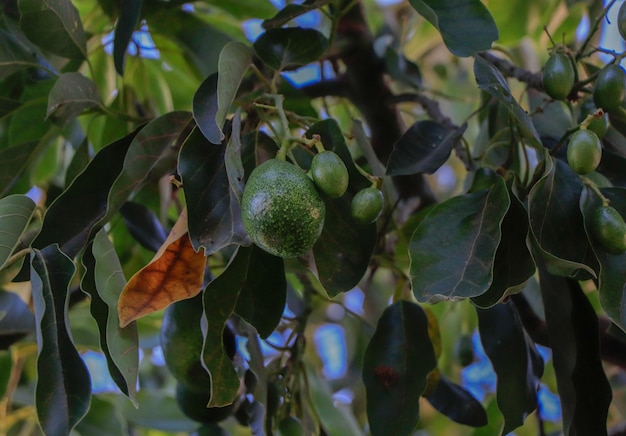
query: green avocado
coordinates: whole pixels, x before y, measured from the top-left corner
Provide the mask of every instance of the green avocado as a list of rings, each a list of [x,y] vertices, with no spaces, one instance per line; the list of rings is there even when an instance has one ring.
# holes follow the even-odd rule
[[[244,190],[241,203],[243,225],[253,242],[262,249],[273,255],[285,258],[292,258],[300,256],[310,250],[322,232],[326,212],[325,205],[312,180],[298,167],[288,162],[277,159],[271,159],[256,167],[251,173]]]

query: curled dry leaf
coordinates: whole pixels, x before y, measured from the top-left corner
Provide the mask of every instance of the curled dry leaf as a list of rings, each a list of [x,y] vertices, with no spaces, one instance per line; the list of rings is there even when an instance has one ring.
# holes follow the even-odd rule
[[[133,275],[124,288],[118,302],[118,312],[121,328],[137,319],[164,308],[176,301],[193,297],[199,293],[202,289],[206,259],[203,253],[194,251],[188,234],[186,211],[183,211],[167,238],[150,263]]]

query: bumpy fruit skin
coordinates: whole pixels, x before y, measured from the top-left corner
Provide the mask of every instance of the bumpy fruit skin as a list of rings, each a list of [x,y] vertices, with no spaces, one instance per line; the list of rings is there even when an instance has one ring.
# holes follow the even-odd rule
[[[622,3],[618,12],[617,25],[618,23],[618,30],[621,36],[625,41],[626,39],[626,3]]]
[[[596,134],[589,130],[577,130],[570,138],[567,151],[567,159],[570,166],[577,174],[584,175],[590,173],[596,169],[600,162],[602,155],[602,146],[601,142]]]
[[[617,65],[611,64],[606,66],[599,72],[594,86],[593,97],[595,105],[607,112],[611,112],[616,111],[620,107],[626,96],[626,74],[622,68]]]
[[[205,424],[215,423],[223,420],[229,417],[232,413],[234,408],[233,404],[221,407],[206,407],[210,399],[210,391],[204,392],[199,392],[190,390],[185,386],[179,383],[176,388],[176,400],[180,409],[186,416],[195,421]]]
[[[591,228],[593,237],[601,246],[604,250],[611,254],[618,255],[626,252],[626,224],[623,218],[617,210],[610,206],[601,206],[594,210],[591,220]]]
[[[314,182],[318,189],[331,198],[338,198],[345,194],[348,187],[349,177],[347,169],[344,163],[338,155],[332,151],[326,150],[319,153],[314,156],[311,165],[311,175]]]
[[[282,160],[272,159],[265,162],[253,170],[244,189],[241,205],[243,225],[255,244],[269,253],[284,258],[291,258],[303,255],[312,247],[322,232],[325,216],[325,205],[313,182],[299,167]]]
[[[543,85],[546,92],[549,96],[556,100],[563,100],[569,95],[575,82],[575,71],[568,57],[562,53],[553,53],[549,58],[544,67],[543,80]]]
[[[373,187],[369,187],[361,190],[356,194],[351,203],[351,213],[353,218],[361,224],[369,224],[377,220],[383,210],[384,204],[384,197],[381,191]]]
[[[201,357],[203,342],[201,327],[201,319],[203,311],[202,294],[190,299],[178,301],[169,306],[165,309],[160,332],[160,340],[166,365],[174,378],[189,390],[200,392],[210,392],[211,384],[210,376],[201,364]],[[222,338],[226,353],[232,360],[236,352],[236,337],[230,328],[226,325]]]

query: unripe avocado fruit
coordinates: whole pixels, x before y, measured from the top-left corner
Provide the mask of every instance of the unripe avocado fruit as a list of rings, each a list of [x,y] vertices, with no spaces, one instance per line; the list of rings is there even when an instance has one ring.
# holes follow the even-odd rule
[[[370,224],[377,220],[383,210],[384,204],[384,198],[382,192],[378,189],[374,187],[369,187],[361,190],[355,195],[351,203],[351,209],[352,217],[361,224]]]
[[[607,205],[603,205],[594,210],[591,220],[591,230],[594,238],[604,250],[611,254],[618,255],[626,252],[626,224],[623,218],[615,208]]]
[[[616,111],[620,107],[626,96],[626,74],[620,66],[613,64],[606,66],[599,72],[595,82],[593,93],[593,99],[596,106],[608,112]]]
[[[243,225],[252,240],[257,246],[271,254],[285,258],[292,258],[300,256],[310,250],[322,232],[326,211],[324,203],[312,180],[298,167],[281,159],[270,159],[254,169],[250,175],[244,190],[241,203]]]
[[[325,194],[332,198],[338,198],[345,194],[348,187],[349,179],[349,175],[346,166],[339,156],[335,152],[328,150],[324,150],[314,156],[311,165],[311,176],[317,188]]]
[[[618,12],[618,16],[617,20],[618,30],[622,38],[622,39],[626,40],[626,2],[623,2],[620,7]]]
[[[556,100],[563,100],[569,95],[575,82],[575,72],[569,58],[564,53],[553,53],[549,58],[545,65],[542,80],[544,89],[549,96]]]
[[[229,417],[232,413],[234,408],[233,404],[221,407],[206,407],[210,399],[211,395],[210,390],[205,392],[201,392],[190,390],[185,385],[178,383],[176,389],[176,400],[180,409],[186,416],[195,421],[205,424],[215,423],[223,420]]]
[[[166,365],[174,378],[188,389],[201,392],[210,391],[211,385],[210,376],[201,364],[203,340],[201,328],[201,319],[203,311],[202,292],[193,298],[177,301],[166,308],[163,316],[160,334],[160,340]],[[222,338],[226,353],[232,360],[236,351],[236,339],[234,333],[229,327],[225,326]]]
[[[593,172],[600,163],[602,155],[602,145],[600,140],[596,134],[590,130],[579,130],[571,135],[568,145],[567,152],[567,160],[569,165],[577,174],[584,175]]]

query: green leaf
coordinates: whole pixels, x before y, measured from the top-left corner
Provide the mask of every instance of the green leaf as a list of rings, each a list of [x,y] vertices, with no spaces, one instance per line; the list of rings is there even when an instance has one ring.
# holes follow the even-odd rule
[[[579,178],[565,162],[548,157],[546,161],[546,170],[541,179],[534,185],[529,194],[528,205],[528,210],[531,232],[549,271],[554,274],[566,276],[573,276],[583,270],[594,278],[598,269],[598,264],[586,236],[584,229],[583,218],[579,208],[579,201],[582,191],[583,185]]]
[[[103,399],[98,396],[92,396],[91,405],[89,411],[82,421],[75,427],[80,435],[87,436],[110,436],[128,434],[129,430],[127,425],[117,408],[110,401]]]
[[[56,124],[63,126],[70,120],[81,114],[84,110],[102,106],[102,104],[95,83],[90,79],[79,73],[64,73],[58,78],[49,94],[46,117]]]
[[[264,29],[267,29],[280,27],[292,20],[306,13],[322,7],[327,4],[331,3],[332,0],[316,0],[312,1],[308,1],[303,4],[288,4],[271,18],[263,21],[262,25]]]
[[[208,0],[207,3],[213,4],[226,11],[234,17],[240,20],[243,20],[247,18],[262,18],[269,17],[276,12],[276,8],[270,0],[260,0],[252,2],[248,0],[230,0],[229,2],[225,2],[222,0]]]
[[[419,173],[433,173],[446,162],[453,148],[467,128],[466,124],[458,129],[450,129],[432,120],[425,120],[414,123],[393,146],[387,165],[387,175],[409,175]]]
[[[86,168],[89,163],[91,159],[91,145],[89,141],[85,139],[75,150],[74,154],[66,170],[65,175],[65,187],[67,188],[80,173]]]
[[[45,434],[53,435],[70,434],[75,425],[84,417],[89,408],[91,393],[91,386],[89,373],[70,336],[69,327],[66,323],[68,306],[68,288],[75,270],[72,260],[60,251],[58,245],[53,245],[40,250],[33,250],[31,257],[31,275],[32,291],[37,330],[37,343],[38,347],[37,370],[38,374],[35,397],[38,419]]]
[[[473,427],[480,427],[487,424],[487,415],[485,410],[479,401],[474,398],[467,390],[453,382],[441,374],[439,380],[433,392],[429,394],[426,398],[434,408],[452,420],[459,423]]]
[[[265,64],[278,71],[307,64],[316,60],[325,52],[328,46],[328,41],[326,37],[316,30],[307,28],[295,27],[289,27],[287,28],[280,28],[270,29],[257,38],[253,45],[257,55]]]
[[[214,73],[205,79],[197,90],[193,97],[193,116],[200,130],[210,143],[217,145],[221,144],[223,139],[222,127],[217,124],[217,117],[219,109],[218,104],[218,74]]]
[[[12,28],[8,29],[0,28],[0,80],[4,80],[16,72],[26,68],[39,66],[33,49],[18,29]],[[6,27],[14,27],[9,25]]]
[[[527,416],[537,408],[537,391],[540,377],[543,373],[543,362],[536,358],[538,355],[534,345],[522,326],[520,317],[514,305],[510,302],[498,304],[488,309],[477,309],[479,329],[482,344],[497,376],[497,390],[496,394],[498,406],[504,417],[505,422],[502,434],[506,434],[523,424]]]
[[[0,199],[0,230],[0,270],[7,266],[7,262],[14,251],[27,228],[35,212],[36,205],[28,196],[14,194]]]
[[[77,10],[70,0],[18,0],[21,15],[20,26],[25,35],[33,42],[43,49],[64,57],[81,60],[86,58],[86,37],[82,25],[82,21]]]
[[[611,387],[606,377],[601,360],[598,321],[595,311],[576,280],[551,275],[543,265],[538,265],[549,342],[551,346],[558,391],[561,401],[563,434],[578,434],[583,435],[606,434],[607,416],[612,397]]]
[[[426,386],[427,375],[438,365],[428,331],[428,320],[424,311],[416,304],[406,301],[399,301],[386,308],[378,322],[376,330],[365,351],[363,362],[362,376],[366,391],[368,421],[373,435],[411,434],[419,422],[419,405],[420,397]]]
[[[232,362],[222,346],[223,331],[227,320],[236,308],[240,292],[246,281],[246,274],[253,248],[240,247],[239,248],[224,272],[205,287],[203,301],[205,317],[202,324],[203,334],[205,338],[202,357],[205,366],[211,376],[211,397],[209,407],[223,406],[232,403],[240,384]]]
[[[507,109],[516,121],[521,133],[530,143],[534,147],[538,149],[543,149],[539,136],[529,115],[519,104],[512,95],[506,79],[502,75],[493,65],[478,55],[474,61],[474,74],[479,88],[483,90],[496,99]]]
[[[387,72],[392,78],[412,87],[418,89],[422,88],[422,75],[418,66],[409,60],[402,54],[392,47],[388,46],[385,52],[384,57],[385,65]]]
[[[510,191],[511,204],[505,216],[501,226],[502,235],[501,240],[495,255],[493,271],[493,280],[489,288],[484,294],[472,298],[472,302],[479,307],[485,308],[493,306],[522,286],[535,273],[535,265],[530,252],[526,244],[529,228],[527,212],[520,200]]]
[[[485,6],[478,0],[410,0],[409,2],[413,8],[439,30],[446,46],[454,55],[462,57],[470,56],[478,52],[490,49],[493,42],[498,39],[498,29],[493,18]]]
[[[98,326],[100,337],[100,346],[107,360],[110,375],[122,392],[132,401],[136,404],[136,392],[138,368],[138,333],[136,324],[132,323],[124,328],[120,328],[118,316],[117,302],[120,294],[126,283],[119,260],[112,244],[104,230],[100,230],[96,235],[91,245],[84,251],[82,260],[85,270],[81,283],[81,287],[91,298],[91,313]]]
[[[585,220],[585,227],[593,248],[599,261],[600,267],[598,278],[598,287],[601,306],[614,323],[618,325],[622,330],[626,331],[626,294],[624,290],[626,286],[626,254],[616,255],[609,254],[594,240],[590,227],[593,211],[602,204],[597,195],[589,188],[585,186],[580,197],[580,208]],[[622,216],[626,216],[626,189],[620,188],[608,188],[602,190],[602,194],[609,199],[610,203]]]
[[[353,161],[338,123],[333,118],[315,123],[305,134],[310,138],[315,134],[319,135],[326,150],[332,150],[338,154],[348,169],[349,177],[349,184],[347,193],[339,199],[326,199],[326,216],[323,230],[313,249],[319,280],[331,297],[349,290],[356,286],[367,270],[368,265],[376,244],[376,224],[364,225],[359,224],[351,217],[351,201],[355,194],[360,190],[372,184],[358,171]]]
[[[140,203],[132,202],[126,202],[120,209],[120,213],[129,232],[138,243],[145,248],[153,252],[157,252],[167,238],[167,232],[153,211]]]
[[[280,321],[285,306],[287,285],[285,277],[283,259],[267,253],[252,244],[247,265],[239,273],[243,279],[240,289],[236,307],[234,311],[257,329],[261,338],[267,338],[274,330]],[[264,280],[257,280],[260,276]]]
[[[217,104],[218,108],[215,117],[215,121],[219,129],[224,124],[232,103],[233,102],[245,73],[252,62],[252,50],[246,45],[240,42],[232,41],[225,45],[220,53],[218,65],[217,96]],[[224,134],[221,132],[220,143],[224,138]]]
[[[501,225],[510,204],[509,194],[502,178],[497,178],[496,182],[490,189],[454,197],[434,207],[421,222],[410,239],[409,252],[411,260],[410,270],[413,292],[418,301],[437,301],[442,299],[479,296],[488,290],[493,280],[493,266],[496,252],[501,240]]]
[[[0,397],[5,398],[5,397],[10,379],[13,372],[13,361],[12,357],[11,352],[3,349],[0,353],[0,368],[4,369],[0,374]]]
[[[207,255],[213,253],[230,244],[249,244],[248,236],[242,225],[239,204],[233,191],[230,187],[228,173],[225,160],[225,152],[227,145],[214,145],[208,142],[199,129],[194,129],[184,144],[180,152],[178,164],[178,171],[182,178],[185,197],[188,210],[188,223],[190,239],[195,250],[204,249]]]
[[[115,29],[113,45],[113,55],[115,68],[119,75],[123,77],[125,62],[125,58],[128,46],[136,27],[139,23],[142,6],[142,0],[127,0],[120,3],[120,14]]]
[[[28,306],[17,294],[0,289],[0,350],[7,350],[11,345],[25,336],[35,331],[35,319],[31,311]],[[4,375],[4,371],[0,371],[0,378]],[[2,393],[2,389],[0,385],[0,396]]]
[[[199,424],[185,416],[178,406],[176,400],[170,395],[166,395],[163,390],[158,390],[142,389],[138,394],[137,402],[141,405],[138,409],[127,401],[116,402],[124,419],[133,426],[141,427],[158,430],[165,432],[175,433],[179,432],[190,433],[197,429]]]
[[[67,189],[51,204],[46,213],[41,231],[33,243],[34,248],[42,248],[50,244],[58,243],[63,251],[69,256],[74,257],[88,241],[91,234],[95,234],[101,226],[99,222],[106,215],[109,192],[118,175],[122,171],[125,155],[137,131],[136,131],[108,145],[97,153],[83,172],[78,175]],[[68,213],[71,209],[73,219],[68,219]]]

